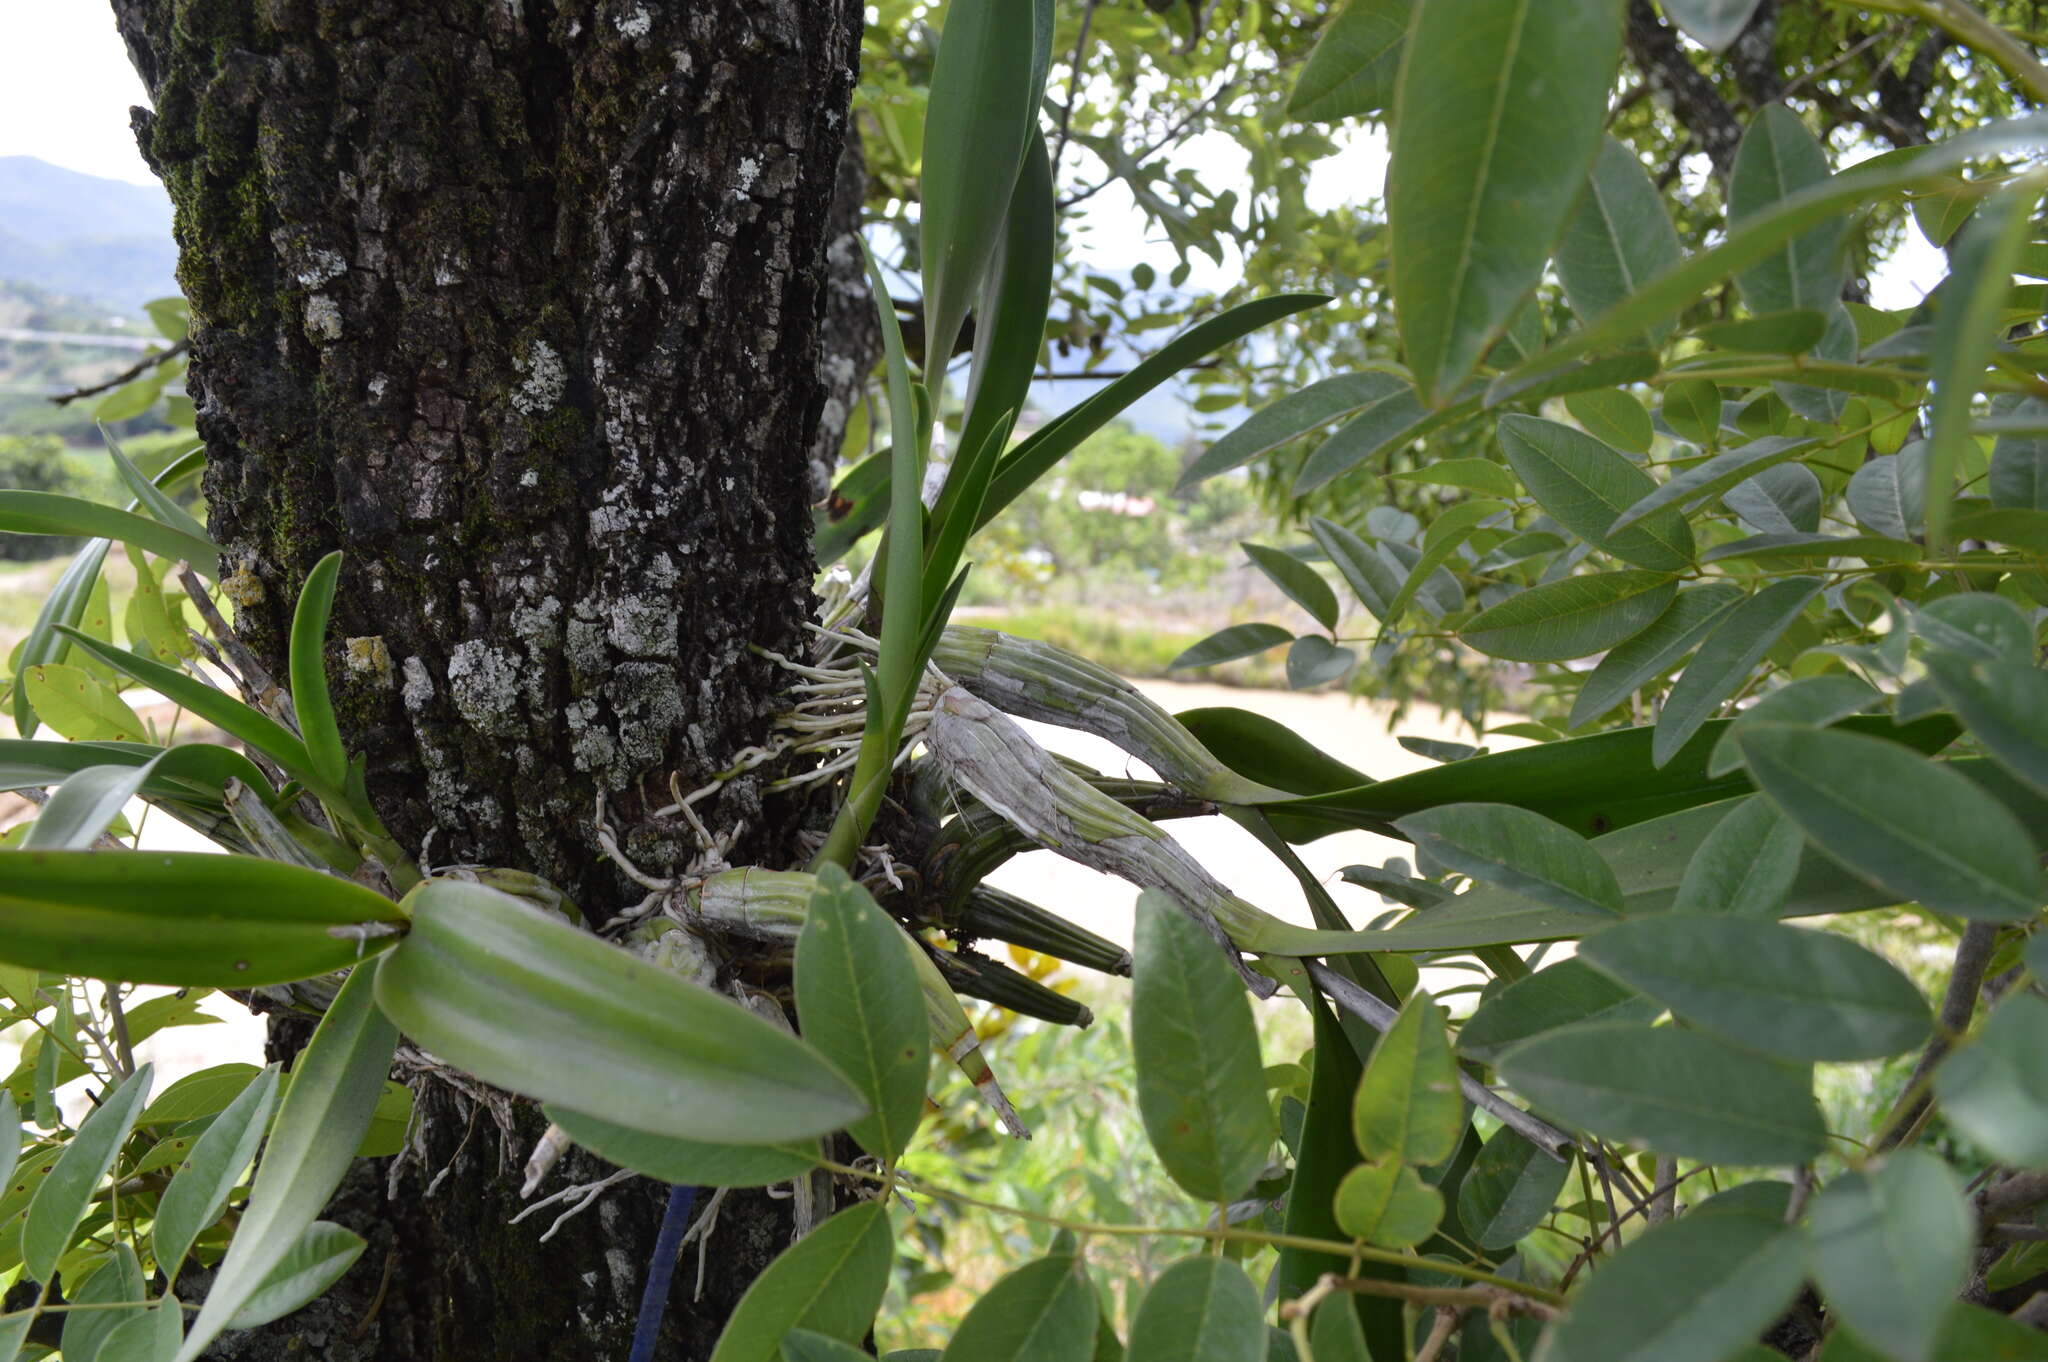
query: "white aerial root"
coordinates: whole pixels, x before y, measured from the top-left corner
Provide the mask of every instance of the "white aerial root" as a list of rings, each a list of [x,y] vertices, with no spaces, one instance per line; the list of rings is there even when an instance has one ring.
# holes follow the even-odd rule
[[[570,1220],[594,1204],[605,1191],[615,1185],[640,1175],[628,1169],[621,1169],[594,1182],[574,1184],[563,1188],[533,1203],[520,1211],[508,1223],[517,1224],[544,1207],[573,1198],[575,1203],[560,1214],[539,1238],[539,1242],[547,1242]]]

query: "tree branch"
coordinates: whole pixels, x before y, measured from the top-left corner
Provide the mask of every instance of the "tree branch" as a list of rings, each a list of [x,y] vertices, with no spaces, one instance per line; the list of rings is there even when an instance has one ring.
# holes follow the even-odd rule
[[[104,393],[124,385],[140,377],[148,370],[177,358],[189,348],[188,338],[179,340],[163,351],[151,353],[120,373],[100,383],[81,387],[49,397],[52,403],[61,407],[82,399]]]
[[[1879,1152],[1896,1147],[1917,1124],[1932,1102],[1927,1085],[1934,1068],[1968,1029],[1992,953],[1997,929],[1993,923],[1973,922],[1967,926],[1957,946],[1951,975],[1939,1012],[1935,1033],[1911,1074],[1901,1100],[1875,1144]]]
[[[1725,178],[1732,170],[1734,156],[1742,135],[1742,126],[1709,79],[1693,65],[1672,29],[1658,16],[1647,0],[1630,0],[1626,30],[1626,47],[1630,57],[1651,86],[1670,95],[1673,112],[1714,164],[1717,174]]]

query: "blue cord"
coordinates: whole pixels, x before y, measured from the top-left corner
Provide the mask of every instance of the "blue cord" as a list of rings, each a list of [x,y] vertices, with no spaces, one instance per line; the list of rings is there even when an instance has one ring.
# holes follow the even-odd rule
[[[674,1272],[684,1234],[690,1221],[698,1188],[676,1184],[671,1190],[651,1261],[640,1307],[629,1362],[653,1362],[654,1352],[667,1307]]]

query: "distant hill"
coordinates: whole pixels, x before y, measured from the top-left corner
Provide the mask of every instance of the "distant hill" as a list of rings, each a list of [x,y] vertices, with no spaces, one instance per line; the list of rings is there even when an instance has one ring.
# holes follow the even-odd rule
[[[172,207],[163,189],[80,174],[28,156],[0,157],[0,278],[22,281],[43,290],[104,305],[124,314],[134,314],[143,302],[175,292],[176,247],[171,234]]]

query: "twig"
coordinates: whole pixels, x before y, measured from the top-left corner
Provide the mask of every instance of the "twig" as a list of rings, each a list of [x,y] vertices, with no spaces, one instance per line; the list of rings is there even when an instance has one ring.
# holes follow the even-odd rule
[[[1415,1362],[1438,1362],[1456,1331],[1460,1321],[1460,1314],[1455,1310],[1439,1309],[1436,1313],[1431,1329],[1422,1346],[1415,1354]]]
[[[1509,1102],[1460,1069],[1459,1077],[1462,1091],[1469,1100],[1557,1160],[1564,1163],[1579,1148],[1572,1137]],[[1382,1033],[1390,1027],[1398,1014],[1355,982],[1334,971],[1317,959],[1303,962],[1312,979],[1338,1005]]]
[[[1070,122],[1075,105],[1079,102],[1084,73],[1084,60],[1091,31],[1093,16],[1100,0],[1088,0],[1083,11],[1075,44],[1070,59],[1070,77],[1068,98],[1061,112],[1054,150],[1050,159],[1051,182],[1056,188],[1061,160],[1069,138]]]
[[[123,1078],[135,1072],[135,1059],[124,1010],[116,984],[110,982],[105,985],[103,1001],[110,1020],[111,1030]]]
[[[1914,1068],[1894,1110],[1873,1146],[1880,1153],[1900,1145],[1932,1103],[1928,1085],[1935,1066],[1947,1055],[1956,1040],[1968,1031],[1995,942],[1997,925],[1986,922],[1970,922],[1957,945],[1951,976],[1941,1005],[1934,1034]]]
[[[1451,1310],[1480,1309],[1526,1314],[1547,1322],[1562,1313],[1553,1305],[1525,1294],[1497,1286],[1435,1287],[1377,1278],[1332,1278],[1335,1289],[1360,1294],[1402,1299],[1418,1305]]]
[[[59,407],[120,387],[140,377],[145,371],[172,360],[185,352],[189,347],[189,338],[179,340],[163,351],[151,353],[127,369],[101,383],[77,388],[67,392],[51,396],[49,400]]]

